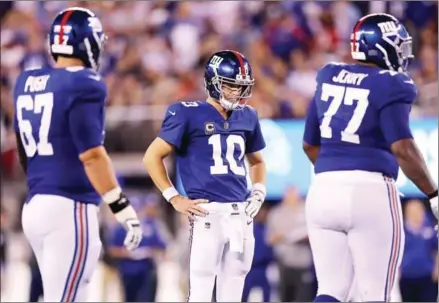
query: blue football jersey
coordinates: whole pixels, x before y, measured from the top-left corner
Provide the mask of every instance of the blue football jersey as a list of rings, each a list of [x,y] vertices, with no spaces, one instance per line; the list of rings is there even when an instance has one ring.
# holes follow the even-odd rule
[[[104,108],[107,91],[105,83],[100,76],[91,70],[79,67],[73,67],[64,69],[52,68],[37,69],[23,72],[17,79],[14,91],[15,114],[14,125],[15,130],[20,136],[27,158],[27,180],[29,191],[28,199],[37,194],[50,194],[63,196],[80,202],[99,204],[100,198],[88,180],[83,165],[79,159],[78,155],[90,148],[103,144],[104,136]]]
[[[360,170],[383,173],[396,179],[398,175],[399,166],[390,149],[390,145],[399,140],[412,137],[409,127],[409,116],[411,105],[417,96],[417,91],[412,79],[406,73],[399,73],[372,66],[356,64],[337,64],[333,63],[325,65],[318,73],[316,94],[307,112],[304,141],[312,145],[320,145],[320,151],[315,166],[315,173],[330,171],[353,170]]]
[[[236,202],[245,201],[249,194],[247,183],[247,170],[245,164],[245,154],[259,151],[263,149],[265,145],[256,111],[248,106],[241,110],[233,111],[228,119],[224,119],[214,106],[206,102],[183,102],[171,104],[168,109],[159,134],[161,138],[175,147],[177,163],[183,187],[189,198],[194,199],[205,199],[216,202]]]

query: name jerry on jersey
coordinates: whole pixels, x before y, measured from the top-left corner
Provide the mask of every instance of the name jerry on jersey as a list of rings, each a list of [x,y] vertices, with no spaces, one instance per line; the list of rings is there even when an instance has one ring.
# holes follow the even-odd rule
[[[361,85],[362,81],[368,76],[368,74],[360,73],[354,73],[343,69],[340,72],[337,76],[332,77],[332,81],[338,83],[342,84],[346,84]]]

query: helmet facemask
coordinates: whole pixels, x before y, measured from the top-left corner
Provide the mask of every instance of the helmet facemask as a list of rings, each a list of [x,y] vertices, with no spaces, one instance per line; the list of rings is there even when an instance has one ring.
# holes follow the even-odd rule
[[[224,109],[229,110],[241,110],[245,107],[249,100],[252,95],[252,87],[254,84],[254,79],[249,78],[237,80],[225,77],[215,76],[212,80],[215,89],[219,94],[219,102]]]
[[[387,54],[385,54],[385,58],[386,64],[389,69],[400,72],[405,72],[407,69],[411,61],[414,57],[412,47],[412,37],[408,34],[406,30],[400,26],[400,29],[396,33],[386,34],[383,35],[383,39],[394,48],[398,61],[396,66],[389,61]]]

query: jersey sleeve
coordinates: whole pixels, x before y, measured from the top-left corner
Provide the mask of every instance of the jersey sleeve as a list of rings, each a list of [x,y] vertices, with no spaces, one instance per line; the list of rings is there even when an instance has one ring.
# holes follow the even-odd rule
[[[251,110],[254,117],[255,122],[255,126],[253,130],[248,136],[246,142],[246,153],[254,153],[259,151],[265,148],[266,144],[262,133],[259,119],[256,110],[252,109],[249,110]]]
[[[74,81],[78,81],[77,87],[68,112],[69,124],[70,132],[74,142],[79,152],[82,153],[91,148],[102,145],[104,141],[105,129],[105,102],[107,95],[107,89],[105,84],[101,79],[96,76],[82,76]]]
[[[309,106],[307,111],[305,123],[305,127],[303,141],[310,145],[316,146],[320,146],[320,141],[321,137],[320,130],[320,123],[318,118],[317,107],[315,100],[315,96]]]
[[[391,76],[389,73],[390,80],[387,89],[387,94],[386,98],[381,98],[382,102],[379,106],[379,117],[381,130],[389,146],[396,141],[413,137],[410,129],[409,122],[411,107],[417,96],[417,91],[412,79],[403,74],[398,74]]]
[[[181,149],[183,142],[184,137],[186,128],[186,124],[185,112],[180,104],[176,103],[169,106],[166,112],[165,117],[160,130],[158,137],[159,137],[168,143],[174,146],[178,149]]]

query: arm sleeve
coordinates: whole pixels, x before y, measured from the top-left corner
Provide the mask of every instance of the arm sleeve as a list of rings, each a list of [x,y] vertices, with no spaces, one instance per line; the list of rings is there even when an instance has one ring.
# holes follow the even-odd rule
[[[168,108],[158,136],[165,141],[179,149],[182,147],[186,126],[186,120],[184,114],[184,112],[178,104],[171,104]]]
[[[69,125],[71,136],[80,154],[91,148],[102,145],[104,140],[105,114],[104,110],[107,91],[104,83],[91,79],[83,79],[87,82],[85,88],[81,86],[80,89],[82,90],[73,100],[69,112]]]
[[[394,76],[389,76],[391,81],[389,85],[388,96],[382,101],[384,101],[380,109],[379,116],[381,130],[389,146],[395,142],[404,139],[413,138],[410,128],[409,122],[411,106],[415,99],[417,94],[416,88],[409,77],[401,75]]]
[[[256,111],[254,111],[256,121],[254,130],[252,131],[247,139],[246,144],[246,153],[253,153],[261,150],[265,148],[266,144],[262,133],[261,128],[260,122],[258,117]]]
[[[304,141],[310,145],[316,146],[320,146],[320,138],[321,140],[320,131],[320,123],[318,117],[317,110],[317,106],[315,101],[315,97],[314,97],[309,106],[307,112],[305,123],[305,127],[303,141]]]

